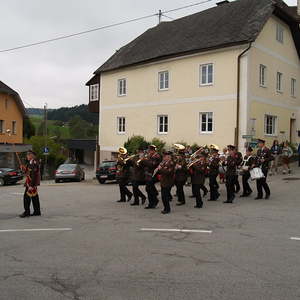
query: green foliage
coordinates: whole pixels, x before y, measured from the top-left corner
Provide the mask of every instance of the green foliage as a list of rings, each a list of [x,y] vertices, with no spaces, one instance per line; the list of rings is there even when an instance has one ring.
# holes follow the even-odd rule
[[[70,134],[72,138],[78,139],[91,138],[95,138],[97,134],[98,129],[97,126],[94,126],[81,118],[79,115],[75,115],[70,121],[69,124]]]
[[[191,144],[191,148],[193,152],[197,151],[198,150],[200,146],[196,143],[195,142],[192,146]]]
[[[99,114],[91,113],[89,112],[88,107],[87,105],[78,105],[80,106],[68,107],[64,107],[57,109],[53,109],[48,111],[48,119],[51,120],[58,120],[64,122],[68,122],[76,115],[77,115],[83,120],[94,125],[98,125],[99,121]]]
[[[31,120],[29,118],[25,118],[23,122],[23,135],[24,137],[29,139],[31,137],[35,135],[35,127]]]
[[[124,147],[128,150],[129,154],[134,154],[140,148],[147,149],[149,145],[149,142],[146,141],[144,137],[137,135],[138,136],[133,136],[126,141],[128,142],[125,142]]]
[[[63,145],[56,142],[52,139],[47,138],[47,145],[49,149],[49,155],[47,155],[47,159],[48,165],[50,170],[55,170],[58,166],[59,164],[63,163],[66,159],[66,158],[63,153],[64,149]],[[32,136],[31,138],[26,140],[26,143],[31,144],[33,148],[33,151],[37,153],[37,158],[42,160],[45,161],[45,157],[43,154],[43,150],[45,146],[45,138],[40,136]]]
[[[155,145],[157,147],[157,151],[160,153],[162,153],[164,148],[166,144],[163,140],[157,138],[153,138],[150,143],[151,144]]]

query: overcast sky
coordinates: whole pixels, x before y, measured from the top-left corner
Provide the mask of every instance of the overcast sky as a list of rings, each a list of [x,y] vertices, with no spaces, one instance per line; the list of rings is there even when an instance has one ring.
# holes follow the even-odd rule
[[[119,48],[147,29],[156,25],[158,21],[157,17],[92,33],[86,35],[25,49],[0,54],[0,80],[18,91],[27,106],[42,107],[46,101],[50,108],[54,108],[88,103],[88,89],[85,84],[97,68]],[[61,35],[68,34],[106,25],[158,12],[159,9],[167,10],[198,2],[197,0],[112,0],[108,1],[94,0],[53,0],[49,1],[37,0],[0,0],[1,5],[0,32],[0,50],[55,37]],[[220,0],[212,0],[211,2],[191,8],[167,14],[173,18],[178,18],[204,9],[215,5]],[[284,0],[288,5],[296,5],[297,0]]]

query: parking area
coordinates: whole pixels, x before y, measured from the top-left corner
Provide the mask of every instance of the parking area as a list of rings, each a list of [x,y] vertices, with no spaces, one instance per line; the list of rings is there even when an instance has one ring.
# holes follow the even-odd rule
[[[132,207],[127,203],[118,203],[118,186],[114,184],[99,185],[94,179],[79,183],[62,183],[44,182],[40,188],[40,194],[43,216],[20,219],[16,215],[22,212],[22,197],[23,189],[21,185],[0,187],[0,299],[134,299],[263,299],[300,299],[300,203],[299,196],[300,172],[295,168],[291,175],[271,177],[269,181],[272,192],[271,200],[254,201],[254,197],[248,198],[238,198],[234,204],[226,205],[222,203],[225,194],[223,185],[221,189],[222,197],[218,202],[204,202],[204,209],[194,209],[194,199],[188,199],[186,206],[177,207],[172,203],[173,213],[164,216],[160,214],[160,209],[144,210],[142,206]],[[190,195],[192,191],[187,186],[185,194]]]

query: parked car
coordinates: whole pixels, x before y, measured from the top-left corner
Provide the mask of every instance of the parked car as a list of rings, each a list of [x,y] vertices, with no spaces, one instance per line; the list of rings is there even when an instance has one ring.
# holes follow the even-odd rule
[[[75,181],[79,182],[83,180],[85,180],[85,173],[83,169],[77,164],[63,164],[59,166],[55,173],[55,181],[56,183],[66,181]]]
[[[9,184],[15,184],[19,181],[23,179],[23,175],[22,171],[14,169],[8,168],[0,168],[0,186],[6,185]]]
[[[116,180],[117,166],[117,162],[115,161],[103,161],[97,169],[96,172],[96,177],[100,184],[104,184],[107,180]]]

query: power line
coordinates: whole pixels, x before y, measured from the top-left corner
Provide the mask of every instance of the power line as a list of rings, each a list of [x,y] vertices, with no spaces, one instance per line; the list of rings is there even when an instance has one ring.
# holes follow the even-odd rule
[[[173,20],[175,19],[164,14],[162,14],[162,16],[171,20]]]
[[[213,1],[215,0],[205,0],[203,1],[184,6],[169,10],[165,11],[161,11],[158,13],[153,14],[135,18],[120,22],[91,29],[75,33],[72,34],[59,36],[55,38],[44,40],[37,42],[22,45],[11,48],[0,50],[0,53],[8,52],[25,48],[27,48],[52,42],[70,38],[86,34],[93,32],[110,28],[130,23],[135,22],[146,19],[151,18],[155,16],[163,16],[172,20],[174,19],[164,14],[177,11],[184,9],[190,8],[196,6]]]

